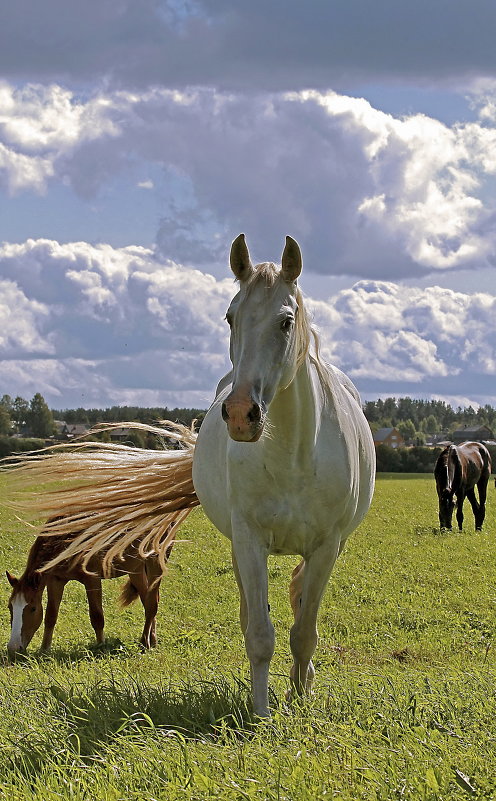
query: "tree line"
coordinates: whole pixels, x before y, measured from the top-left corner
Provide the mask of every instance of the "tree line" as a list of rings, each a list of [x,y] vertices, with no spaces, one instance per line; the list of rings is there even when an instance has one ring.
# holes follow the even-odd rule
[[[3,395],[0,399],[0,457],[16,451],[34,449],[43,445],[56,434],[57,428],[55,421],[64,421],[67,425],[84,424],[91,426],[101,422],[114,423],[124,423],[130,421],[152,424],[160,420],[170,420],[190,426],[195,418],[200,425],[205,413],[205,409],[156,407],[114,406],[103,409],[50,409],[40,393],[36,393],[30,401],[18,396]],[[372,431],[385,427],[397,427],[406,442],[418,446],[423,445],[427,436],[442,433],[447,440],[455,429],[466,426],[485,425],[494,431],[496,427],[496,409],[488,404],[475,410],[471,407],[454,409],[444,401],[393,397],[364,403],[364,412]],[[427,472],[432,468],[434,455],[432,449],[411,448],[390,453],[393,449],[377,446],[378,470],[390,471]],[[130,432],[129,441],[138,446],[152,448],[156,446],[156,439],[136,431]],[[108,434],[100,438],[108,438]]]
[[[477,411],[471,406],[465,408],[459,407],[455,410],[446,402],[439,400],[420,400],[407,397],[403,398],[398,398],[391,397],[384,400],[369,401],[364,404],[364,413],[373,431],[386,427],[396,427],[407,442],[423,445],[428,435],[443,434],[445,439],[451,439],[451,435],[456,429],[468,426],[486,426],[494,432],[496,425],[496,409],[489,405],[482,406]]]

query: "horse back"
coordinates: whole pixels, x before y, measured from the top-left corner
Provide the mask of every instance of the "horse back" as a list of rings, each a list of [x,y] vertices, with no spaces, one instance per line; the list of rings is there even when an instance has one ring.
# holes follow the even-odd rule
[[[482,478],[489,478],[491,471],[491,458],[488,450],[484,444],[477,442],[467,442],[459,446],[458,450],[461,461],[464,467],[465,480],[469,488],[477,483]]]

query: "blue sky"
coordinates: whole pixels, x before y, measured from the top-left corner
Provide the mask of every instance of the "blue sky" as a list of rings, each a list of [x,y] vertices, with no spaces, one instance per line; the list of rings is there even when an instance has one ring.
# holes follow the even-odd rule
[[[0,392],[29,398],[40,390],[54,408],[119,404],[209,406],[218,378],[228,369],[227,332],[222,318],[234,289],[227,267],[230,241],[243,230],[255,260],[279,260],[286,233],[300,241],[304,259],[303,286],[328,358],[350,374],[364,398],[405,395],[442,398],[456,405],[496,403],[496,251],[496,61],[493,54],[496,7],[491,0],[410,2],[353,0],[328,2],[189,0],[90,0],[83,4],[67,0],[20,0],[4,13],[0,44]]]

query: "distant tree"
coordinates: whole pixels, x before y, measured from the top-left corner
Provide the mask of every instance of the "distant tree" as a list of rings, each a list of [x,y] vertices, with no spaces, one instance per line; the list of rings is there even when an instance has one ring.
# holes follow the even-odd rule
[[[424,430],[428,433],[432,434],[436,433],[439,429],[439,425],[436,417],[431,413],[426,419],[424,423]]]
[[[11,431],[12,425],[9,413],[6,407],[0,402],[0,435],[8,435]]]
[[[30,403],[28,417],[28,424],[33,436],[41,438],[46,438],[52,436],[54,432],[54,425],[53,416],[41,393],[36,393]]]
[[[363,408],[365,416],[369,423],[374,423],[378,422],[379,414],[377,407],[376,402],[372,401],[369,401],[365,403]]]
[[[9,415],[10,416],[13,409],[13,400],[10,395],[6,394],[4,394],[0,400],[0,406],[3,406],[7,411]]]
[[[21,432],[27,423],[30,409],[28,401],[17,395],[12,404],[12,410],[10,413],[11,418],[15,425],[17,432]]]
[[[398,429],[406,442],[413,441],[415,437],[416,431],[414,423],[410,418],[398,424]]]

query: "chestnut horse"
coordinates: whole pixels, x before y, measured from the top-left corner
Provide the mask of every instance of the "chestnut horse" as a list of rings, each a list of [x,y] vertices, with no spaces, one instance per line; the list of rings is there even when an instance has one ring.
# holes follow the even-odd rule
[[[488,450],[483,444],[475,442],[466,442],[458,446],[451,444],[445,448],[438,458],[435,466],[434,473],[439,503],[439,519],[441,528],[452,529],[452,516],[455,505],[454,497],[456,496],[456,517],[459,529],[462,530],[463,522],[463,504],[466,496],[471,504],[475,519],[475,530],[481,530],[485,516],[485,506],[487,486],[491,472],[491,458]],[[477,486],[479,499],[474,495]]]
[[[156,645],[156,617],[159,599],[159,590],[162,571],[157,555],[153,554],[142,557],[137,548],[130,546],[123,555],[123,559],[114,565],[110,576],[102,570],[103,552],[98,553],[91,557],[85,570],[80,564],[73,564],[68,560],[60,562],[54,567],[42,570],[45,565],[64,551],[68,544],[67,537],[45,536],[41,533],[31,547],[23,574],[18,579],[7,571],[6,575],[12,588],[9,604],[11,631],[8,649],[10,653],[24,652],[43,621],[43,592],[47,589],[47,603],[44,621],[44,631],[41,649],[45,650],[50,648],[65,586],[69,580],[76,580],[84,585],[88,601],[90,621],[95,633],[97,643],[104,643],[104,616],[102,604],[102,578],[115,577],[127,574],[128,579],[122,590],[119,601],[122,607],[128,606],[139,597],[145,610],[145,623],[140,642],[146,649]],[[172,548],[170,544],[166,554],[167,559]]]

